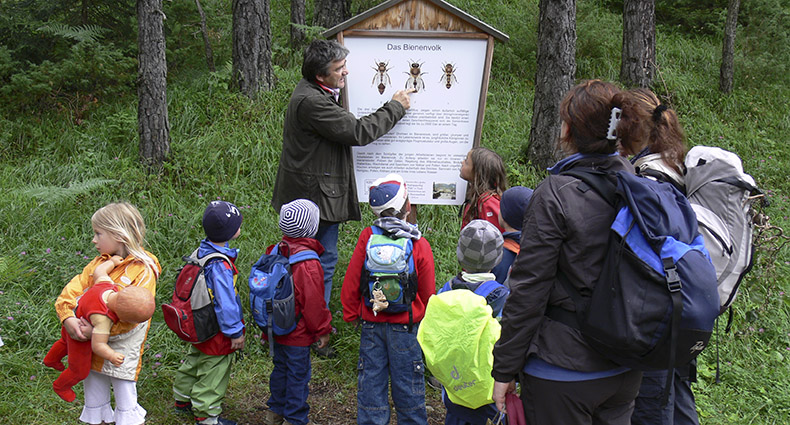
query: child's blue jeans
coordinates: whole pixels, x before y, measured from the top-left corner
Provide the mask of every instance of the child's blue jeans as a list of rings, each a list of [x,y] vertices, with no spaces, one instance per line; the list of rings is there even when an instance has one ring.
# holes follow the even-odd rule
[[[296,425],[308,424],[309,405],[307,401],[309,390],[308,386],[311,376],[310,347],[292,346],[282,345],[270,340],[273,345],[273,368],[269,381],[271,396],[267,403],[271,411],[282,416],[290,423]]]
[[[360,351],[358,367],[358,407],[357,420],[358,424],[382,425],[389,423],[390,413],[388,398],[388,382],[391,381],[392,395],[399,425],[427,425],[427,416],[425,401],[424,365],[421,350],[416,338],[418,324],[414,324],[410,333],[406,324],[377,323],[362,321],[361,328]]]

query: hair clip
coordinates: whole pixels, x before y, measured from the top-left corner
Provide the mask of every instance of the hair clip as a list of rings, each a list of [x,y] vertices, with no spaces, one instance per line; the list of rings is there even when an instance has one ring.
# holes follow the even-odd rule
[[[663,104],[659,104],[654,110],[652,116],[653,120],[657,122],[660,120],[662,113],[668,109],[668,107],[667,106]]]
[[[617,139],[615,132],[621,117],[621,108],[613,107],[611,111],[611,115],[609,121],[609,125],[606,138],[611,141],[613,141]]]

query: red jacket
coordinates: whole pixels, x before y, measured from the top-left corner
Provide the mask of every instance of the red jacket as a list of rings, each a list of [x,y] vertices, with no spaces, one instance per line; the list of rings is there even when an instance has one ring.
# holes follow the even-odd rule
[[[319,260],[307,260],[294,264],[291,268],[294,283],[295,305],[295,314],[301,317],[294,331],[286,335],[280,336],[274,335],[275,342],[283,345],[296,346],[307,346],[317,341],[318,337],[331,332],[331,313],[327,307],[324,298],[324,289],[323,270]],[[280,253],[289,256],[308,249],[315,251],[319,256],[325,250],[317,240],[310,238],[292,238],[285,235],[280,243]],[[274,244],[266,249],[266,254],[271,253]],[[269,340],[265,331],[262,335],[262,340]]]
[[[471,205],[467,203],[464,207],[462,215],[463,219],[461,228],[465,227],[472,219],[483,219],[493,224],[499,230],[504,233],[505,230],[499,225],[500,207],[500,195],[490,191],[487,191],[480,196],[477,203],[477,217],[468,217],[467,215]]]
[[[393,313],[382,312],[374,316],[372,309],[365,305],[361,297],[360,280],[366,257],[366,246],[372,232],[371,227],[366,227],[360,235],[345,276],[341,291],[341,300],[343,307],[343,314],[345,322],[351,322],[360,318],[365,321],[409,324],[409,312]],[[412,303],[412,311],[413,323],[417,323],[422,320],[429,297],[435,293],[435,280],[434,259],[430,245],[425,238],[421,238],[413,241],[413,257],[418,280],[418,287],[416,299]]]

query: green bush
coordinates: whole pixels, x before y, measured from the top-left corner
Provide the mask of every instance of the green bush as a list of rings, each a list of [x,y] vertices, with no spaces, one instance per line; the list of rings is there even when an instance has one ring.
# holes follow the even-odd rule
[[[4,105],[5,114],[46,109],[58,109],[65,110],[73,114],[75,118],[80,119],[86,110],[99,99],[105,99],[128,94],[133,86],[136,73],[136,61],[128,57],[112,45],[103,44],[101,41],[86,40],[76,43],[71,47],[69,56],[57,62],[46,60],[39,64],[30,64],[27,69],[10,75],[7,83],[0,87],[0,104]]]

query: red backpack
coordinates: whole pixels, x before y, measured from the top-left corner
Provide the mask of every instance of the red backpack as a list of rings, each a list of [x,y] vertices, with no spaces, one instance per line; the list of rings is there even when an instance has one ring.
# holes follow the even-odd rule
[[[199,250],[195,250],[191,255],[183,257],[185,263],[179,270],[171,303],[161,305],[165,322],[170,329],[181,339],[194,344],[203,342],[211,338],[219,332],[219,326],[214,308],[213,298],[208,289],[204,274],[204,267],[210,261],[218,258],[230,263],[229,257],[219,253],[213,253],[200,258],[196,257]]]

